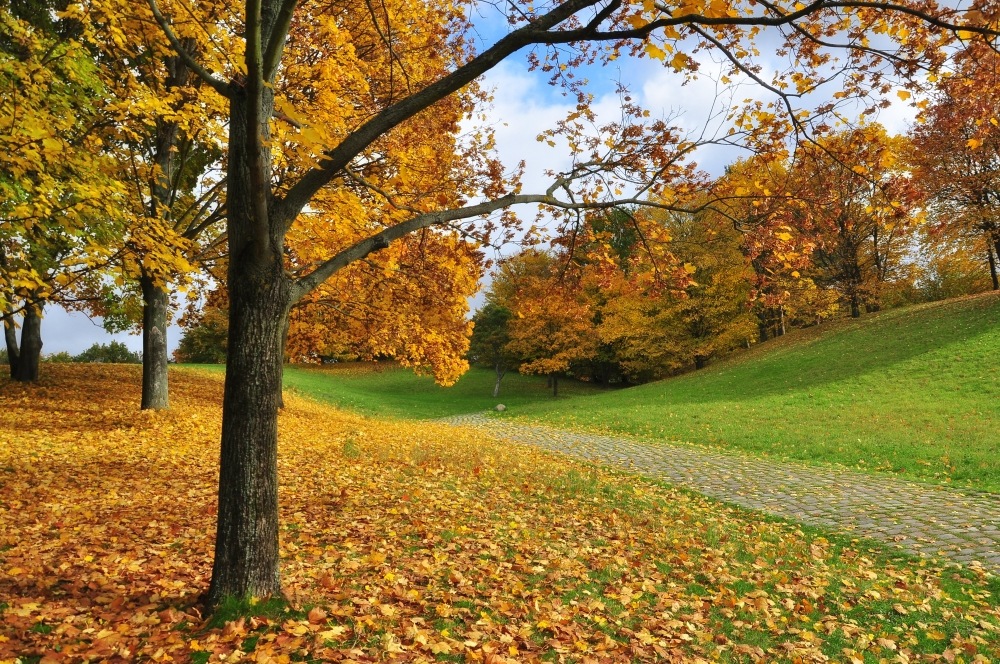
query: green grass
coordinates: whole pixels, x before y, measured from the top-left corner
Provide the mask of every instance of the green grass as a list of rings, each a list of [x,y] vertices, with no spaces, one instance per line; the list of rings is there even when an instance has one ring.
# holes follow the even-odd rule
[[[526,404],[508,414],[555,425],[632,434],[654,439],[673,440],[813,462],[833,462],[915,478],[949,482],[996,492],[1000,488],[1000,296],[988,295],[899,309],[795,332],[701,371],[652,384],[581,398]]]
[[[442,387],[435,384],[431,377],[415,375],[413,371],[390,363],[346,363],[329,366],[285,366],[284,388],[316,400],[366,415],[387,418],[412,419],[429,419],[489,410],[501,403],[514,411],[537,401],[563,403],[580,396],[604,392],[607,388],[565,379],[559,381],[559,396],[554,399],[544,377],[509,373],[503,378],[499,397],[492,397],[496,374],[489,369],[472,368],[452,387]],[[225,368],[220,365],[196,365],[200,368],[221,372]]]

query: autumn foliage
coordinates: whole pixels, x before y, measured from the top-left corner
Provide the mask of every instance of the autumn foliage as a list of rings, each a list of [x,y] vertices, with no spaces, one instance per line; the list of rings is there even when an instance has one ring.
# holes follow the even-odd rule
[[[189,370],[172,375],[173,410],[138,413],[138,391],[111,388],[139,384],[139,370],[120,366],[56,366],[36,388],[6,385],[0,435],[19,444],[0,447],[0,662],[121,662],[431,661],[444,657],[468,662],[820,661],[988,661],[999,656],[1000,614],[984,588],[985,573],[887,557],[862,542],[824,538],[686,493],[484,438],[480,432],[431,423],[366,421],[289,395],[280,421],[281,554],[290,609],[258,607],[208,620],[197,603],[210,573],[221,381]]]

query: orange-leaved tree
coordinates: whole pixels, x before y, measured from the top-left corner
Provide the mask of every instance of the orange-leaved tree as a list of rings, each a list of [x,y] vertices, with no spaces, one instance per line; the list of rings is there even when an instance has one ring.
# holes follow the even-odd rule
[[[510,299],[503,303],[511,312],[507,350],[519,359],[519,372],[548,376],[554,396],[558,396],[558,378],[570,371],[575,364],[591,359],[597,351],[597,338],[594,317],[596,312],[581,285],[581,275],[577,265],[566,265],[566,257],[530,249],[526,254],[508,258],[508,274],[517,276],[509,282],[513,289]]]
[[[812,253],[813,277],[817,283],[837,289],[849,307],[852,317],[859,317],[863,308],[871,311],[880,309],[883,291],[892,282],[902,276],[904,260],[908,253],[920,218],[920,198],[899,158],[906,150],[904,137],[890,137],[880,125],[870,124],[824,138],[817,143],[803,145],[791,169],[797,197],[805,201],[805,230],[817,246]]]
[[[994,291],[1000,288],[997,263],[1000,258],[1000,118],[1000,103],[996,94],[1000,88],[1000,56],[988,45],[975,42],[970,44],[956,57],[957,72],[937,80],[929,104],[922,111],[919,122],[911,132],[913,147],[911,154],[915,182],[927,195],[930,224],[929,240],[940,238],[941,244],[961,243],[970,246],[985,258]]]
[[[192,13],[188,0],[174,0],[168,5],[146,0],[160,26],[191,70],[228,100],[227,221],[229,252],[230,337],[224,401],[219,513],[210,602],[229,595],[262,597],[278,594],[277,412],[284,331],[289,309],[335,273],[417,230],[480,218],[519,203],[543,205],[552,211],[645,202],[648,193],[669,199],[668,186],[696,145],[679,137],[662,121],[645,117],[643,110],[624,105],[620,121],[589,130],[577,123],[588,120],[589,99],[581,77],[565,78],[564,71],[584,62],[605,62],[625,54],[648,55],[680,71],[695,68],[692,50],[715,50],[732,64],[732,70],[757,81],[776,95],[774,104],[748,105],[735,118],[746,129],[767,122],[772,137],[758,135],[760,146],[779,144],[778,135],[804,125],[794,99],[828,79],[831,49],[843,46],[846,95],[858,97],[871,87],[886,93],[893,84],[886,67],[910,76],[925,64],[936,65],[953,29],[992,33],[994,17],[985,10],[967,14],[922,0],[871,3],[866,0],[817,0],[813,2],[706,1],[681,4],[611,0],[569,0],[559,3],[511,3],[507,33],[475,54],[463,37],[472,26],[460,8],[450,3],[387,1],[369,15],[382,37],[378,44],[394,74],[388,89],[366,89],[363,79],[348,84],[374,101],[370,112],[324,132],[302,132],[303,151],[316,155],[315,164],[284,182],[275,182],[275,108],[283,85],[285,52],[298,41],[289,36],[330,24],[329,3],[291,0],[247,0],[232,27],[240,36],[233,66],[219,70],[185,47],[172,25]],[[534,48],[532,62],[569,86],[582,107],[553,131],[569,138],[573,162],[545,191],[524,193],[519,186],[483,181],[482,196],[473,202],[451,204],[430,199],[404,208],[384,227],[371,232],[298,274],[286,270],[286,237],[321,190],[364,181],[356,176],[363,165],[385,153],[379,146],[436,104],[447,103],[485,73],[524,48]],[[766,37],[794,56],[794,77],[780,72],[769,82],[754,58],[757,40]],[[439,31],[449,48],[411,51],[430,31]],[[423,61],[447,60],[440,72],[419,80]],[[341,58],[350,51],[338,42],[317,57]],[[372,186],[368,194],[390,202],[397,192]],[[132,3],[121,2],[121,12],[132,12]]]

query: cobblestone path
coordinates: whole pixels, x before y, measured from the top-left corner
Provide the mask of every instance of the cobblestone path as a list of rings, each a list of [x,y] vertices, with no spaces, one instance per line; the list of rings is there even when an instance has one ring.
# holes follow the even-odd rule
[[[517,423],[476,414],[445,418],[445,422],[482,428],[501,439],[537,446],[579,458],[620,466],[627,470],[691,489],[712,497],[807,524],[824,526],[890,542],[913,553],[944,556],[961,563],[978,562],[992,571],[1000,574],[1000,496],[917,483],[852,471],[845,468],[813,466],[755,458],[736,453],[599,435]]]

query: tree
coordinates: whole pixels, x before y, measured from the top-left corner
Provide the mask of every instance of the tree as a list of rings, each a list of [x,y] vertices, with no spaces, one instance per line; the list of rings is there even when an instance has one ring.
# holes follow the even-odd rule
[[[684,288],[658,288],[642,287],[641,282],[623,283],[611,291],[602,310],[599,333],[602,340],[612,345],[615,357],[629,378],[636,381],[655,379],[693,368],[700,369],[712,359],[745,344],[752,335],[754,325],[749,303],[752,275],[741,251],[741,236],[723,216],[707,210],[697,215],[668,214],[656,216],[671,237],[670,249],[692,281]]]
[[[120,201],[125,224],[113,243],[116,252],[104,279],[95,283],[80,307],[104,318],[106,329],[138,328],[143,336],[143,371],[141,409],[169,408],[166,335],[172,308],[171,285],[195,286],[194,272],[218,259],[224,240],[221,229],[223,203],[221,177],[211,171],[223,154],[225,99],[195,76],[180,55],[173,51],[149,12],[142,4],[122,13],[113,4],[96,1],[66,6],[66,14],[80,23],[82,36],[99,63],[104,86],[120,103],[106,104],[102,111],[109,125],[103,134],[106,158],[114,160],[122,194]],[[232,33],[226,25],[230,14],[224,7],[202,4],[191,16],[195,20],[175,26],[180,40],[188,51],[210,58],[220,54],[212,48],[226,46]]]
[[[988,267],[994,290],[1000,289],[997,262],[1000,257],[1000,130],[996,125],[999,107],[996,93],[1000,80],[997,69],[1000,59],[994,50],[978,43],[971,43],[958,55],[958,74],[938,79],[930,105],[922,110],[920,121],[912,130],[913,148],[909,156],[915,170],[914,179],[928,197],[932,234],[976,246]]]
[[[554,396],[558,396],[558,378],[570,373],[574,365],[591,359],[596,355],[598,342],[594,318],[595,312],[575,277],[555,273],[546,278],[528,277],[521,285],[514,300],[507,350],[521,359],[519,371],[523,373],[547,375],[550,380]]]
[[[862,308],[872,311],[880,309],[882,292],[886,284],[900,276],[905,256],[909,250],[916,222],[916,210],[920,202],[908,176],[897,164],[897,159],[904,151],[904,138],[890,137],[880,125],[868,125],[828,137],[813,145],[804,146],[793,167],[791,176],[796,184],[797,196],[808,202],[806,228],[816,245],[811,257],[817,269],[813,277],[819,284],[837,288],[848,303],[852,317],[860,317]]]
[[[958,21],[982,32],[983,13],[961,18],[957,12],[919,5],[819,1],[800,7],[755,2],[745,5],[695,3],[678,9],[595,0],[574,0],[551,6],[518,5],[510,14],[511,29],[494,44],[473,56],[460,35],[469,22],[452,5],[385,3],[370,17],[382,28],[384,61],[398,72],[399,85],[374,95],[380,108],[351,125],[336,127],[314,167],[287,182],[276,184],[272,147],[275,93],[290,30],[311,28],[324,11],[310,3],[291,0],[248,0],[244,7],[240,66],[210,71],[183,44],[155,0],[147,0],[158,23],[190,68],[229,101],[227,208],[229,256],[230,335],[224,403],[218,527],[209,602],[228,595],[261,597],[279,594],[277,492],[277,413],[284,332],[290,308],[338,271],[418,229],[476,218],[519,203],[543,204],[554,210],[641,203],[644,199],[617,196],[607,178],[630,180],[642,193],[663,194],[678,181],[690,146],[661,121],[645,120],[641,109],[624,106],[622,123],[587,139],[577,120],[587,119],[587,96],[577,83],[569,82],[583,108],[554,131],[571,138],[575,164],[546,193],[526,194],[482,178],[484,197],[480,202],[452,207],[429,200],[406,211],[390,226],[372,232],[300,275],[285,271],[285,237],[322,188],[348,179],[360,155],[378,156],[378,144],[437,104],[444,103],[503,60],[525,47],[562,45],[532,60],[561,81],[564,69],[584,61],[641,52],[665,60],[669,49],[675,69],[692,68],[694,61],[683,51],[688,45],[719,50],[740,70],[759,81],[747,44],[766,27],[777,28],[800,69],[792,80],[800,93],[818,84],[825,74],[817,70],[830,59],[819,45],[842,34],[849,48],[849,69],[859,75],[847,79],[848,96],[860,94],[868,81],[864,73],[882,61],[867,37],[870,31],[898,40],[890,61],[908,74],[936,52],[929,27]],[[780,96],[772,111],[748,108],[736,121],[746,124],[780,112],[792,97],[769,85]],[[427,33],[452,34],[450,49],[424,50]],[[422,63],[449,62],[417,82]],[[875,89],[889,89],[884,75],[875,80]],[[801,124],[801,115],[785,115],[786,123]],[[578,54],[563,63],[563,53]]]
[[[493,368],[496,378],[492,396],[498,397],[502,380],[508,371],[517,365],[517,358],[508,348],[510,341],[510,322],[513,314],[507,307],[487,302],[473,317],[474,326],[469,349],[469,357],[473,363]]]
[[[141,354],[130,350],[123,342],[113,341],[107,344],[96,343],[75,357],[72,361],[88,363],[124,363],[137,364],[142,362]]]
[[[23,381],[37,381],[42,344],[41,323],[45,305],[64,296],[108,258],[106,243],[118,227],[117,190],[100,149],[101,103],[106,100],[92,55],[77,38],[78,25],[70,19],[56,19],[54,12],[66,3],[18,3],[0,8],[0,115],[5,119],[0,128],[0,304],[12,379]],[[18,316],[22,335],[17,338]]]

